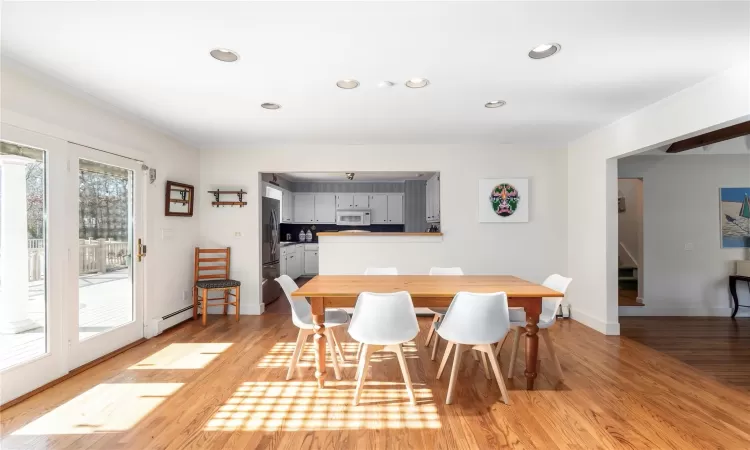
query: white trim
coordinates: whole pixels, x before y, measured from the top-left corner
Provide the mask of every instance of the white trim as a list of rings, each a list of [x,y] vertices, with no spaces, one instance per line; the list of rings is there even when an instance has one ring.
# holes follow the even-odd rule
[[[599,332],[606,335],[620,335],[620,323],[608,323],[600,320],[580,311],[578,311],[573,307],[571,310],[571,319],[572,319]]]
[[[160,334],[166,330],[192,318],[193,312],[192,308],[165,319],[159,318],[152,319],[146,330],[146,338],[151,338]]]

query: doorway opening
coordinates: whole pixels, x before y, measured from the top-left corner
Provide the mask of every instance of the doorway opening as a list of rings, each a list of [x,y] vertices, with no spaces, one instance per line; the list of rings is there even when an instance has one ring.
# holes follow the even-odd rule
[[[618,178],[618,306],[643,306],[642,286],[643,244],[643,178]]]

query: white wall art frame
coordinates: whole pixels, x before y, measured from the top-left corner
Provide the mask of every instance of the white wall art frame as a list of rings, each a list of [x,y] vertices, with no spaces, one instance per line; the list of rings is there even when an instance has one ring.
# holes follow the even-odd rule
[[[482,223],[521,223],[529,221],[530,197],[529,178],[492,178],[479,180],[477,190],[477,213],[478,221]]]

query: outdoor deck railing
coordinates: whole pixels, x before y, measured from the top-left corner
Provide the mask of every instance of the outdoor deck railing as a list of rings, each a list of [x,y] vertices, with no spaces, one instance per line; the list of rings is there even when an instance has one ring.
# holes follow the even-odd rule
[[[129,255],[128,242],[114,241],[103,239],[79,239],[79,274],[102,273],[127,267]],[[28,252],[29,281],[32,282],[44,279],[44,265],[45,251],[43,239],[29,239]]]

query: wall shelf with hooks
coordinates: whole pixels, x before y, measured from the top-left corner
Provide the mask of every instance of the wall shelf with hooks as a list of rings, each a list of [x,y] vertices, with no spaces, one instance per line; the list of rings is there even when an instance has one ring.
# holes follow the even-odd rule
[[[242,207],[247,205],[247,202],[243,201],[243,196],[248,193],[243,190],[236,191],[232,190],[228,190],[224,191],[219,189],[212,191],[207,191],[215,196],[215,201],[211,204],[216,207],[223,206],[237,206]],[[237,195],[238,201],[221,201],[221,196],[224,195],[233,195],[231,194]]]

